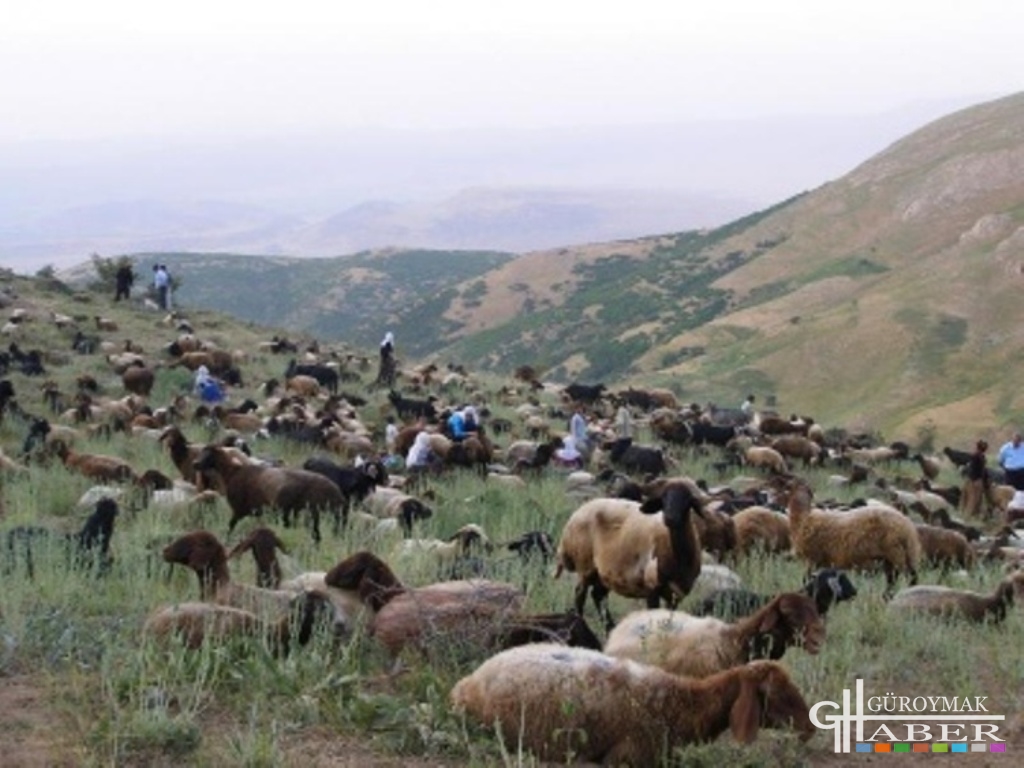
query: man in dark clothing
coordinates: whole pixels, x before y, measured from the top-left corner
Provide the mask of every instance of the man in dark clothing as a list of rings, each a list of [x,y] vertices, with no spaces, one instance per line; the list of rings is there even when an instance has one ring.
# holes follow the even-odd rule
[[[135,278],[131,263],[119,266],[115,274],[116,286],[115,303],[123,298],[127,301],[130,297],[130,290]]]

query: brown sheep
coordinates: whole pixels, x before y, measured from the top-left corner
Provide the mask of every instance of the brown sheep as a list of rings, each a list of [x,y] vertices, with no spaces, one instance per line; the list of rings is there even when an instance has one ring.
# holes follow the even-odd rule
[[[280,510],[286,527],[291,525],[292,517],[304,509],[308,509],[311,533],[315,541],[320,542],[319,520],[321,511],[328,511],[334,516],[334,531],[338,534],[347,514],[341,492],[331,480],[319,474],[300,469],[271,467],[240,463],[223,447],[206,445],[195,464],[196,471],[210,474],[219,481],[232,512],[228,530],[229,534],[240,520],[251,515],[258,515],[265,509],[276,508]]]
[[[172,368],[182,366],[193,372],[204,365],[213,376],[222,376],[230,371],[234,366],[234,362],[230,352],[218,349],[209,349],[195,352],[185,352],[167,366]]]
[[[754,506],[737,512],[733,517],[737,539],[737,551],[744,556],[758,549],[770,554],[781,554],[791,549],[790,522],[787,516],[764,507]]]
[[[395,658],[407,645],[427,653],[438,639],[444,639],[447,648],[454,634],[475,645],[491,647],[499,640],[501,626],[509,619],[518,615],[525,596],[518,588],[504,583],[480,580],[442,582],[419,588],[406,588],[385,563],[369,552],[361,551],[344,560],[327,573],[324,581],[328,586],[346,590],[358,590],[363,601],[375,614],[371,626],[371,634]]]
[[[122,382],[125,390],[131,393],[145,397],[149,396],[154,385],[155,379],[155,375],[153,370],[148,368],[142,363],[138,362],[126,369],[122,375]]]
[[[770,446],[783,456],[793,460],[800,459],[805,467],[820,464],[822,449],[817,443],[805,437],[798,435],[788,435],[775,439]]]
[[[61,459],[65,467],[70,470],[102,482],[136,482],[136,474],[129,463],[118,457],[103,455],[79,453],[73,450],[62,440],[55,440],[49,444],[54,454]]]
[[[940,527],[924,524],[917,524],[916,527],[924,560],[931,565],[946,570],[952,568],[970,569],[975,564],[975,554],[966,537],[960,532]]]
[[[294,392],[300,396],[309,398],[319,396],[320,392],[320,384],[314,377],[305,375],[297,375],[286,379],[285,386],[286,390]]]
[[[166,428],[159,440],[167,449],[170,457],[184,480],[197,486],[202,487],[199,477],[196,472],[195,463],[202,452],[204,446],[199,444],[190,444],[178,427],[173,425]]]
[[[282,579],[282,570],[276,556],[277,549],[287,555],[287,550],[284,544],[273,530],[265,527],[259,527],[251,531],[248,536],[236,545],[227,556],[229,560],[248,551],[252,552],[257,567],[257,586],[272,589],[279,589]]]
[[[118,324],[113,320],[109,318],[98,316],[94,316],[96,326],[99,330],[111,332],[115,332],[119,330]]]
[[[902,613],[909,610],[945,617],[958,617],[979,623],[989,620],[996,624],[1004,620],[1009,606],[1013,605],[1015,596],[1019,596],[1024,589],[1024,572],[1015,572],[1001,581],[992,595],[985,595],[972,591],[932,585],[916,586],[904,589],[897,593],[889,604],[890,609]]]

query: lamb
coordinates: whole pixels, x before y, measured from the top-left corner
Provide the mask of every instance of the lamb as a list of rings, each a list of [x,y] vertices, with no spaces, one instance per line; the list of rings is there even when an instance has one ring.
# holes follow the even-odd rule
[[[941,471],[941,465],[936,457],[926,456],[920,453],[915,453],[910,458],[918,463],[925,478],[930,481],[937,479]]]
[[[592,591],[594,603],[608,628],[615,625],[606,603],[609,590],[628,597],[645,597],[650,608],[656,608],[663,599],[671,606],[690,591],[700,572],[701,565],[700,544],[691,513],[704,514],[695,486],[684,480],[674,480],[666,484],[662,494],[641,504],[626,500],[600,498],[586,502],[572,514],[564,527],[558,549],[556,579],[564,569],[578,573],[575,601],[576,612],[582,615],[588,591]]]
[[[399,557],[407,557],[420,553],[427,553],[436,561],[440,573],[451,578],[459,576],[459,572],[464,566],[463,561],[469,558],[478,547],[488,552],[493,551],[493,546],[482,528],[475,524],[466,524],[446,539],[404,539],[399,546],[398,553]]]
[[[117,332],[119,328],[117,322],[109,318],[98,316],[94,316],[95,323],[98,330],[110,332]]]
[[[306,470],[244,464],[235,460],[225,448],[211,445],[205,447],[195,463],[197,472],[209,473],[218,481],[232,511],[228,529],[229,535],[238,522],[248,516],[261,514],[264,509],[275,508],[281,511],[285,527],[291,526],[292,516],[308,508],[311,533],[315,543],[320,541],[319,519],[322,511],[331,512],[334,518],[334,530],[336,535],[346,520],[342,495],[335,484],[321,475]]]
[[[812,567],[869,568],[882,563],[890,591],[894,585],[898,573],[905,572],[913,585],[917,580],[917,567],[921,557],[921,545],[914,523],[895,510],[866,506],[844,512],[829,512],[811,509],[811,490],[801,482],[796,482],[791,490],[787,510],[789,515],[794,552]]]
[[[608,655],[654,665],[678,676],[702,678],[758,658],[780,659],[791,645],[801,644],[811,655],[817,654],[825,635],[825,627],[812,599],[803,594],[783,593],[753,614],[730,624],[714,617],[698,617],[685,613],[660,609],[634,612],[626,616],[609,634],[604,649]]]
[[[923,585],[906,588],[897,593],[889,603],[890,610],[898,612],[909,611],[926,613],[935,616],[960,618],[979,623],[985,622],[1000,623],[1005,619],[1008,608],[1014,601],[1015,593],[1020,594],[1024,588],[1024,572],[1018,571],[1001,581],[992,595],[984,595],[977,592],[933,585]]]
[[[537,644],[507,650],[491,658],[455,685],[450,696],[453,708],[488,726],[495,725],[505,744],[521,745],[543,761],[599,762],[610,765],[651,766],[662,763],[676,746],[712,740],[729,728],[738,742],[751,743],[761,728],[794,727],[805,741],[815,733],[805,700],[781,665],[762,660],[700,680],[683,679],[652,667],[585,649],[569,649],[553,644]]]
[[[916,524],[917,533],[921,543],[922,555],[925,561],[932,566],[944,569],[955,568],[969,569],[974,566],[975,558],[974,551],[967,539],[963,534],[957,531],[925,524]]]
[[[44,540],[50,541],[57,538],[63,541],[69,561],[75,567],[96,568],[98,573],[106,573],[113,562],[109,549],[113,533],[115,519],[120,512],[116,500],[104,497],[96,501],[94,510],[77,534],[56,534],[47,528],[22,526],[9,530],[6,538],[7,560],[4,573],[11,573],[16,567],[19,549],[23,557],[28,578],[34,578],[35,569],[33,552],[34,542]]]
[[[714,592],[693,608],[692,613],[696,616],[714,616],[728,620],[750,615],[770,602],[774,597],[759,594],[743,589],[725,589]],[[818,613],[823,619],[833,604],[852,599],[857,595],[857,590],[844,571],[828,568],[815,572],[802,588],[802,592],[814,600]]]

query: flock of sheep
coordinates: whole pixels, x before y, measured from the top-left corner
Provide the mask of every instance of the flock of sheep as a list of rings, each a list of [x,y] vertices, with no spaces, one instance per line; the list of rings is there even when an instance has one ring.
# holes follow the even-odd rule
[[[289,653],[325,628],[340,642],[364,629],[397,666],[442,647],[465,649],[470,664],[490,656],[453,687],[451,706],[544,759],[651,765],[680,745],[712,740],[728,729],[739,742],[751,742],[762,728],[792,729],[804,740],[814,734],[803,695],[780,661],[790,647],[815,655],[826,641],[825,616],[831,606],[856,597],[855,580],[882,572],[893,610],[927,612],[946,619],[997,623],[1024,590],[1017,536],[999,518],[958,520],[961,488],[933,485],[946,461],[822,427],[809,419],[683,406],[671,391],[552,385],[527,368],[490,391],[462,367],[427,365],[400,370],[397,391],[375,392],[361,382],[367,367],[349,352],[274,340],[252,351],[221,349],[181,316],[161,318],[162,347],[149,353],[119,339],[119,324],[99,315],[75,317],[71,306],[45,311],[8,297],[7,349],[0,358],[0,419],[9,442],[0,453],[0,477],[16,476],[32,465],[59,465],[96,483],[79,504],[94,510],[80,533],[63,537],[68,567],[108,571],[118,505],[198,510],[205,521],[221,505],[231,517],[210,524],[231,536],[250,516],[306,526],[317,545],[325,538],[321,522],[329,519],[331,537],[358,526],[375,545],[348,554],[327,570],[286,574],[277,555],[287,550],[279,535],[261,522],[229,549],[210,529],[184,531],[161,549],[161,560],[196,573],[196,598],[154,607],[141,630],[146,637],[192,649],[244,635],[259,635],[279,654]],[[443,539],[417,538],[417,528],[433,517],[432,493],[458,472],[472,472],[512,494],[541,478],[562,477],[571,512],[561,525],[493,543],[482,525],[466,525]],[[496,577],[495,549],[576,578],[575,599],[561,613],[535,613],[527,608],[527,589]],[[804,563],[809,579],[789,592],[763,596],[745,589],[734,568],[753,553]],[[925,565],[965,571],[984,559],[1005,563],[1006,575],[992,594],[916,582]],[[4,578],[33,578],[38,541],[62,536],[44,525],[5,527]],[[558,467],[555,460],[570,412],[580,402],[590,417],[592,450],[584,467]],[[89,452],[79,447],[118,434],[159,444],[176,477],[122,455]],[[185,388],[160,387],[172,371],[202,367],[224,384],[228,399],[211,407]],[[472,401],[484,415],[481,433],[459,443],[444,434],[445,409]],[[440,461],[436,472],[403,476],[400,457],[425,430]],[[404,585],[391,568],[402,557],[430,557],[440,580],[423,586]],[[683,455],[703,455],[717,474],[714,482],[683,476],[675,469]],[[848,504],[815,499],[811,473],[832,472],[824,485],[862,496]],[[229,563],[251,553],[259,576],[254,586],[232,580]],[[290,357],[279,380],[252,381],[256,360],[279,359]],[[611,593],[647,604],[615,621],[607,603]],[[280,444],[306,455],[300,467],[261,457]],[[651,436],[648,445],[622,435],[614,412],[624,408],[635,431]],[[385,413],[396,415],[402,427],[390,452],[382,442]],[[607,635],[603,641],[587,622],[588,594]],[[83,359],[107,368],[104,376],[74,373]]]

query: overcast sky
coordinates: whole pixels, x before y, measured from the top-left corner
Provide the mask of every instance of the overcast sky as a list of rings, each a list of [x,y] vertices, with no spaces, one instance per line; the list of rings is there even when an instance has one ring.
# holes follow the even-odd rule
[[[108,0],[38,0],[7,4],[0,20],[0,140],[141,136],[157,138],[311,133],[348,127],[447,130],[498,127],[539,128],[803,114],[877,113],[916,101],[995,97],[1018,91],[1024,69],[1024,3],[1013,0],[844,1],[796,0],[715,0],[671,3],[666,0],[520,0],[496,3],[462,0],[382,0],[346,3],[335,0],[184,0],[158,4]]]

